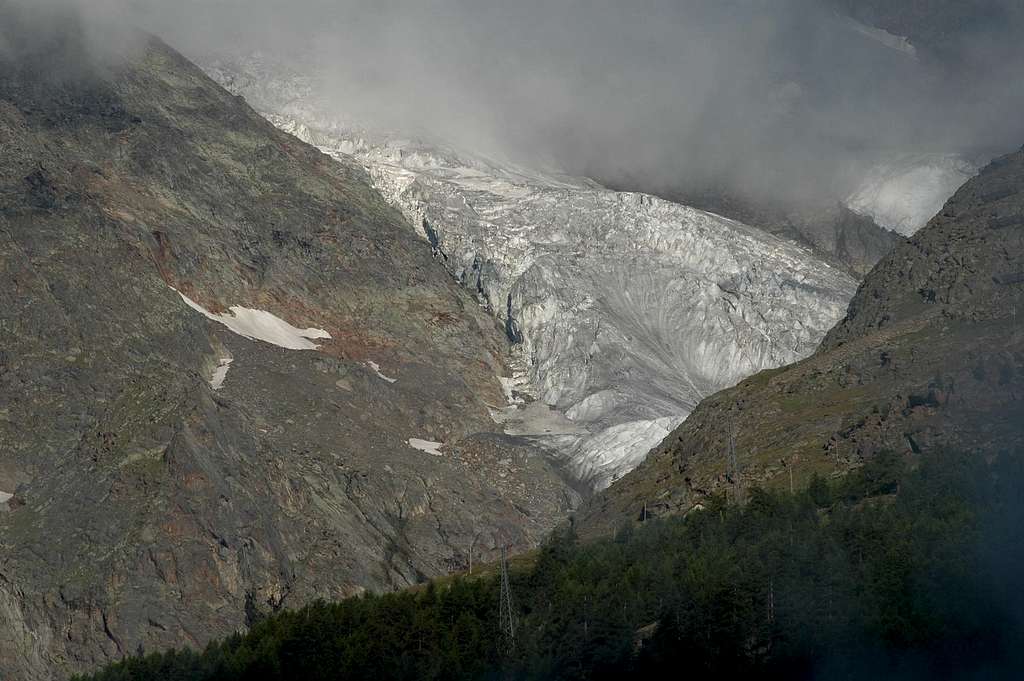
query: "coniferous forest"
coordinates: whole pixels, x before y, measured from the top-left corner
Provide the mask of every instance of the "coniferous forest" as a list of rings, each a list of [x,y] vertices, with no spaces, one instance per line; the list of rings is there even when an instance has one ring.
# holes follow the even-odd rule
[[[181,650],[132,658],[80,681],[314,679],[594,679],[658,673],[658,678],[742,674],[747,678],[826,679],[1007,678],[1024,663],[1024,543],[1024,461],[1010,453],[988,461],[956,453],[927,456],[914,466],[895,456],[882,456],[847,478],[830,482],[817,478],[801,493],[752,492],[741,506],[718,500],[684,518],[653,520],[603,541],[582,544],[569,529],[550,539],[531,567],[511,572],[516,622],[514,644],[499,623],[499,579],[493,575],[457,578],[412,591],[319,604],[262,619],[247,632],[212,644],[202,651]]]

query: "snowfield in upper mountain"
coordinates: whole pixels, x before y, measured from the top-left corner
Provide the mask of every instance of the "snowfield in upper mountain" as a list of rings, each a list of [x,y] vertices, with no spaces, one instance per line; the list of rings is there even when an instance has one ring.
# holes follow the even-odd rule
[[[315,350],[320,347],[310,339],[331,339],[330,334],[324,330],[315,328],[299,329],[269,312],[232,305],[228,313],[216,314],[211,312],[179,291],[176,291],[185,303],[208,318],[225,326],[233,332],[250,340],[260,340],[286,349],[301,350]]]
[[[706,396],[759,371],[809,356],[828,329],[842,316],[856,286],[852,278],[802,248],[735,221],[644,194],[613,192],[587,179],[534,170],[402,136],[376,133],[353,125],[317,98],[314,83],[254,60],[243,64],[214,63],[207,70],[230,90],[243,95],[276,125],[348,164],[353,158],[364,167],[383,196],[401,211],[455,278],[476,294],[506,328],[515,345],[515,374],[502,380],[508,401],[518,406],[494,411],[508,431],[548,445],[578,477],[600,489],[629,470]]]
[[[881,226],[907,236],[912,235],[935,216],[949,198],[968,180],[978,172],[977,166],[958,156],[949,154],[912,154],[898,156],[880,163],[871,170],[858,189],[846,200],[846,204],[853,212],[871,217]]]

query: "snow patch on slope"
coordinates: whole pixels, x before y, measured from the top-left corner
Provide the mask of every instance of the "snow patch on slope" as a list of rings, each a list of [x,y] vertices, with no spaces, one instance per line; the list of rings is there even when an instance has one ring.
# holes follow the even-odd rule
[[[215,369],[211,378],[210,383],[211,387],[215,390],[219,390],[223,387],[228,371],[233,360],[230,356],[220,358],[218,365]]]
[[[416,438],[410,438],[407,442],[409,446],[420,451],[436,456],[441,456],[442,452],[440,450],[444,443],[435,442]]]
[[[395,383],[398,379],[393,378],[389,377],[382,373],[380,365],[372,361],[368,361],[366,364],[379,378],[389,383]]]
[[[911,236],[939,212],[947,200],[968,180],[978,173],[978,167],[954,154],[912,154],[897,157],[878,164],[869,171],[861,184],[845,203],[853,212],[870,217],[880,225],[905,236]]]
[[[263,341],[286,349],[301,350],[317,350],[320,346],[312,342],[311,339],[331,339],[330,334],[324,330],[315,328],[299,329],[270,313],[265,311],[237,306],[231,306],[228,313],[216,314],[211,312],[179,291],[175,290],[187,305],[210,319],[223,325],[236,334],[251,340]]]
[[[6,503],[15,496],[11,493],[0,491],[0,504]]]

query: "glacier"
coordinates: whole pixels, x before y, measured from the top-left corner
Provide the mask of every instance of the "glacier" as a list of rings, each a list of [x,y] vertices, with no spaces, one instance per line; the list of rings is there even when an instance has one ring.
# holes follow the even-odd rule
[[[845,201],[846,206],[855,213],[870,217],[881,226],[906,236],[911,236],[940,211],[946,201],[968,180],[977,174],[980,166],[958,155],[946,153],[911,153],[895,155],[881,160],[865,172],[858,187]]]
[[[315,81],[256,57],[245,60],[207,61],[205,68],[222,86],[244,97],[272,123],[335,158],[361,164],[385,199],[400,211],[452,275],[475,295],[505,328],[513,344],[513,376],[501,377],[508,405],[495,405],[492,414],[509,432],[545,444],[576,477],[599,490],[629,471],[707,396],[761,370],[789,363],[810,355],[826,332],[842,317],[857,285],[854,280],[804,248],[739,222],[645,194],[612,191],[588,179],[468,153],[427,137],[377,130],[352,122],[332,103],[319,100]]]

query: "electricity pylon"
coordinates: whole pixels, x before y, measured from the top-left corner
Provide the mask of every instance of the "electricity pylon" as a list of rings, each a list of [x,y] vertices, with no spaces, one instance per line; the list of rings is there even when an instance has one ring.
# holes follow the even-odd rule
[[[500,625],[508,653],[513,653],[515,649],[515,638],[517,624],[510,584],[508,569],[507,547],[503,546],[501,550],[500,606],[499,611]]]

